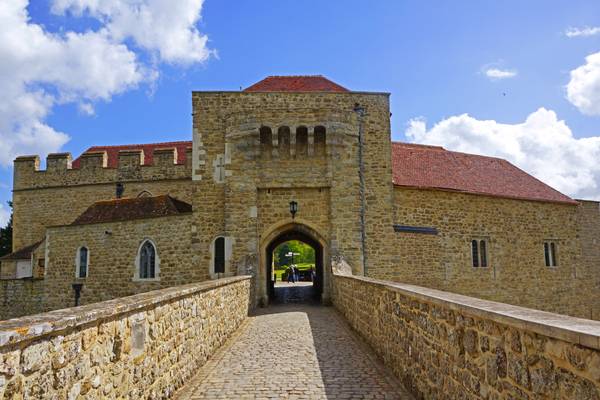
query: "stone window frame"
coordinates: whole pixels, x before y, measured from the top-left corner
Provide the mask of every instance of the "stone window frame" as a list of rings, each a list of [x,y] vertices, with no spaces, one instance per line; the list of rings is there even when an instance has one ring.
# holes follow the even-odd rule
[[[158,247],[154,241],[150,238],[145,238],[139,244],[135,260],[135,269],[134,276],[132,280],[135,282],[145,282],[160,281],[160,263],[161,263],[158,250]],[[153,246],[155,254],[155,259],[154,278],[141,278],[140,273],[141,251],[143,246],[148,242]]]
[[[559,243],[558,239],[544,239],[542,248],[545,267],[550,268],[558,268],[560,264],[558,263],[559,255]]]
[[[490,237],[478,236],[476,237],[472,237],[469,241],[469,249],[472,269],[479,269],[481,268],[486,269],[490,268],[491,264],[490,255]],[[473,242],[477,242],[477,264],[475,263],[473,247]],[[481,256],[483,247],[485,254],[484,258]],[[484,263],[481,261],[485,261],[485,266]],[[482,241],[484,245],[482,246]]]
[[[211,279],[216,279],[226,277],[231,275],[231,260],[233,248],[233,238],[224,234],[217,234],[213,239],[210,244],[210,248],[209,250],[210,254],[209,275]],[[224,239],[225,252],[224,257],[224,268],[225,272],[219,275],[215,274],[215,249],[216,241],[220,238]]]
[[[75,262],[75,275],[76,279],[85,279],[89,277],[90,263],[90,251],[89,246],[88,246],[84,244],[77,248]],[[86,259],[86,272],[85,276],[81,276],[80,272],[81,268],[81,259],[80,255],[81,251],[84,247],[85,248],[87,252]]]

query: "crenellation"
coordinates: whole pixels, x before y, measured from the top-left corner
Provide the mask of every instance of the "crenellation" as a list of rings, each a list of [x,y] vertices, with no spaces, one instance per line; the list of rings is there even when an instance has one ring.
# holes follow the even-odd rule
[[[89,169],[91,170],[101,168],[107,168],[107,164],[108,158],[106,151],[100,151],[98,152],[86,152],[80,156],[80,168],[78,168],[82,170]]]
[[[47,155],[46,162],[47,168],[45,169],[49,172],[56,173],[61,173],[67,170],[72,168],[72,158],[71,153],[53,153]]]
[[[173,147],[171,148],[160,148],[154,149],[153,154],[153,164],[158,167],[161,166],[165,167],[169,167],[177,164],[177,156],[178,158],[177,148]]]
[[[144,152],[141,150],[120,150],[118,154],[118,169],[124,171],[128,171],[136,169],[139,170],[142,165],[144,165]]]

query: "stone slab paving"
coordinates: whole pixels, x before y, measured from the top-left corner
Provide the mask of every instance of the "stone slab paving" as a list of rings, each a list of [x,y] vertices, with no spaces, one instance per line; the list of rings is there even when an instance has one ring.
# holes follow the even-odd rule
[[[248,319],[236,333],[211,360],[204,365],[197,374],[177,395],[178,399],[407,399],[412,398],[376,358],[368,346],[360,340],[334,308],[307,304],[281,304],[262,309]]]

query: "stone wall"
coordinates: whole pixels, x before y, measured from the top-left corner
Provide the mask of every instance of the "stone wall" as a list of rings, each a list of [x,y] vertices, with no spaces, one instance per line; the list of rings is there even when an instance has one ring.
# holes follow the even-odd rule
[[[371,278],[335,275],[334,279],[333,302],[350,324],[373,348],[385,363],[417,398],[440,399],[598,399],[600,395],[600,322],[587,320],[523,308],[410,285],[375,280]]]
[[[385,93],[350,92],[346,93],[300,93],[192,92],[194,123],[192,179],[194,184],[194,218],[195,232],[192,239],[193,252],[201,255],[200,265],[208,265],[210,261],[210,247],[216,236],[223,235],[235,242],[231,264],[243,267],[257,276],[257,293],[264,297],[266,290],[264,239],[287,223],[291,230],[303,224],[317,232],[331,254],[342,254],[350,260],[357,273],[363,270],[363,246],[367,249],[374,268],[389,266],[389,253],[379,245],[392,240],[391,163],[390,154],[389,95]],[[364,136],[363,173],[365,186],[364,207],[360,195],[359,131]],[[319,127],[325,128],[325,151],[319,151],[315,131]],[[297,146],[300,129],[306,129],[308,138],[305,151]],[[298,201],[299,210],[295,220],[291,218],[288,205],[291,200]],[[270,128],[272,135],[268,143],[261,143],[260,130],[265,127]],[[279,128],[289,129],[289,142],[279,136]],[[357,104],[366,110],[361,120],[355,111]],[[364,227],[361,220],[361,209],[365,212]],[[361,236],[363,229],[366,233],[364,244]]]
[[[250,286],[249,277],[236,277],[160,290],[105,302],[0,322],[0,399],[41,398],[74,399],[80,396],[90,399],[118,398],[141,399],[163,399],[171,397],[176,389],[192,376],[240,325],[247,316]]]
[[[71,283],[82,283],[80,304],[87,304],[162,288],[200,281],[208,279],[207,269],[192,268],[194,256],[190,250],[191,234],[191,213],[182,215],[152,218],[127,221],[84,225],[53,227],[48,229],[47,244],[48,265],[45,272],[45,311],[68,307],[74,305],[74,293]],[[137,257],[140,246],[147,239],[151,240],[156,247],[157,259],[157,279],[141,280],[135,278]],[[87,247],[89,254],[88,276],[84,278],[76,278],[76,260],[77,250],[83,246]]]
[[[0,280],[0,320],[18,317],[24,315],[39,313],[44,307],[44,282],[40,279],[13,279],[11,280]]]
[[[585,270],[588,281],[589,289],[584,296],[593,298],[592,307],[591,318],[600,320],[600,300],[598,298],[600,291],[600,202],[596,201],[577,200],[581,203],[578,209],[578,225],[579,233],[582,249],[582,263]]]
[[[44,238],[46,228],[50,226],[70,224],[78,216],[96,201],[115,198],[115,186],[117,182],[123,182],[125,190],[124,197],[135,197],[144,190],[156,195],[167,194],[191,204],[191,154],[188,155],[186,164],[175,164],[173,154],[165,156],[165,152],[161,150],[155,157],[153,165],[141,165],[141,152],[130,152],[120,155],[118,168],[106,168],[106,155],[98,154],[84,155],[80,169],[70,169],[70,154],[48,156],[47,170],[40,170],[38,157],[20,157],[15,160],[14,167],[13,212],[13,250],[32,244]]]
[[[449,291],[491,300],[586,318],[600,318],[592,309],[600,303],[599,291],[592,289],[592,283],[598,281],[600,264],[585,261],[582,257],[582,242],[587,240],[587,254],[599,254],[598,245],[594,249],[593,240],[600,240],[600,218],[582,217],[582,212],[591,208],[564,204],[516,200],[435,190],[415,189],[396,187],[394,191],[394,222],[403,225],[437,228],[437,235],[401,232],[396,233],[393,242],[387,247],[395,260],[394,268],[370,271],[369,276]],[[470,240],[484,238],[488,243],[488,268],[473,268]],[[551,240],[557,243],[558,267],[545,267],[543,240]],[[587,232],[580,232],[580,226],[587,221]]]

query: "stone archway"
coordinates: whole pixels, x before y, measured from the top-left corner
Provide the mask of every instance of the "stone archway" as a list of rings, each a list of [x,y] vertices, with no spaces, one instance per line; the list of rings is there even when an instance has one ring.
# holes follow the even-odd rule
[[[329,255],[327,243],[323,237],[313,228],[301,222],[292,222],[273,228],[270,232],[261,242],[260,266],[258,280],[258,285],[259,297],[263,305],[268,305],[274,294],[274,290],[271,273],[271,267],[273,252],[278,245],[290,240],[299,240],[311,246],[315,251],[315,265],[316,279],[314,283],[315,296],[322,302],[326,302],[329,297],[329,291],[328,287],[329,277],[328,269],[326,267]]]

